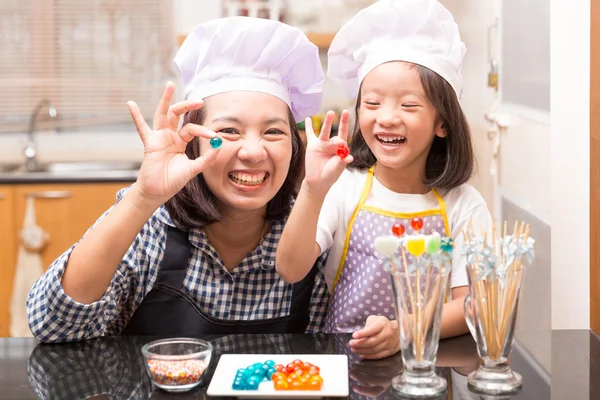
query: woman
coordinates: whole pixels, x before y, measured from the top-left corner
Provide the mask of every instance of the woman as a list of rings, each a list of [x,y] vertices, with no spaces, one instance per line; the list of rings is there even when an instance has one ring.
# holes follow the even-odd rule
[[[196,27],[184,42],[175,59],[184,83],[186,100],[170,106],[174,88],[171,82],[167,85],[155,115],[152,129],[148,127],[134,102],[127,104],[146,150],[137,183],[117,195],[117,204],[103,215],[79,242],[57,259],[31,289],[27,304],[29,325],[35,337],[46,342],[74,341],[103,335],[136,334],[194,335],[203,334],[291,332],[317,331],[322,326],[328,295],[320,269],[325,260],[320,258],[306,279],[293,286],[282,280],[275,270],[275,251],[286,218],[289,213],[303,165],[303,147],[295,123],[319,110],[322,95],[323,75],[317,49],[300,30],[275,21],[241,17],[210,21]],[[176,128],[183,114],[185,123],[181,129]]]

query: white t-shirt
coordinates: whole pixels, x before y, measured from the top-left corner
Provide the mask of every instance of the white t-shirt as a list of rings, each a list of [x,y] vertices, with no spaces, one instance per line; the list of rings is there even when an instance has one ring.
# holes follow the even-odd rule
[[[343,251],[345,238],[350,219],[358,203],[369,171],[351,168],[345,170],[327,194],[319,217],[316,241],[322,252],[331,248],[324,273],[328,286],[331,291]],[[491,232],[492,220],[487,205],[479,192],[470,185],[465,184],[445,193],[439,193],[445,201],[450,233],[454,243],[452,268],[450,282],[451,288],[468,285],[465,257],[461,255],[463,242],[462,229],[472,221],[474,229],[481,227],[483,232]],[[380,208],[392,212],[407,213],[438,208],[440,204],[432,190],[425,195],[415,194],[402,194],[391,191],[373,177],[372,187],[366,200],[365,204]]]

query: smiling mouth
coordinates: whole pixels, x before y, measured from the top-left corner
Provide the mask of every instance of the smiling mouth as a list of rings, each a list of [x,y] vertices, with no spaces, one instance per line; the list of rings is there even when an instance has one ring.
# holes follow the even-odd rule
[[[230,172],[228,176],[232,181],[239,185],[248,186],[256,186],[261,184],[265,182],[265,181],[269,176],[269,172],[264,172],[256,173]]]
[[[385,145],[393,146],[396,145],[400,145],[406,142],[406,138],[404,136],[394,135],[375,135],[376,139],[381,143]]]

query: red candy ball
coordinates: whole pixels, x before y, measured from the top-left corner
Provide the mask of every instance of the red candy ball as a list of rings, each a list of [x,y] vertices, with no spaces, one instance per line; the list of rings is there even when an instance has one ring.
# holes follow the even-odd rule
[[[411,221],[411,227],[416,231],[417,231],[423,228],[423,220],[420,218],[413,218]]]
[[[395,236],[400,237],[405,234],[405,229],[404,225],[400,224],[394,224],[392,228],[392,232]]]
[[[346,145],[342,144],[339,144],[336,152],[339,157],[343,159],[344,158],[346,158],[349,154],[349,149]]]

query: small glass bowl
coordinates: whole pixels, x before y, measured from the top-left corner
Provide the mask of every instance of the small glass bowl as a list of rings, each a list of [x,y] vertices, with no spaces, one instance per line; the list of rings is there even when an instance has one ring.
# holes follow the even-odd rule
[[[210,364],[213,348],[212,344],[204,340],[189,338],[173,338],[171,339],[157,340],[146,344],[142,347],[141,351],[145,361],[146,368],[154,384],[165,391],[174,392],[183,392],[191,390],[199,384],[204,373]]]

